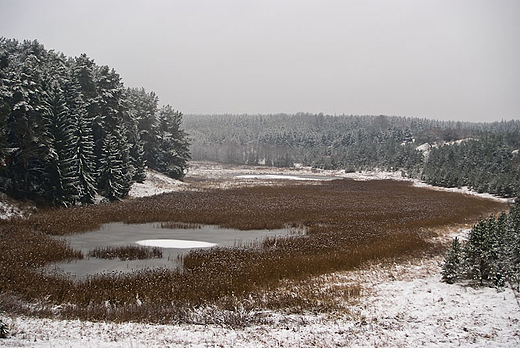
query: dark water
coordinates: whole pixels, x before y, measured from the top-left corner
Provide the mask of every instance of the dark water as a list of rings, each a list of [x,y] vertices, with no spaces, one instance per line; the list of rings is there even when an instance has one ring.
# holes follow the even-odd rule
[[[85,233],[63,237],[74,249],[81,250],[85,256],[85,259],[66,263],[54,263],[50,268],[54,271],[77,277],[79,278],[98,273],[122,272],[158,267],[174,268],[179,266],[178,256],[188,252],[191,248],[162,248],[163,258],[157,259],[121,261],[117,259],[109,260],[86,257],[90,250],[100,247],[134,245],[139,241],[160,239],[165,240],[195,241],[213,243],[219,246],[247,246],[263,240],[267,237],[274,236],[288,235],[295,232],[288,229],[272,230],[257,230],[243,231],[202,225],[200,229],[169,229],[160,227],[160,223],[138,224],[111,223],[104,225],[101,229]]]

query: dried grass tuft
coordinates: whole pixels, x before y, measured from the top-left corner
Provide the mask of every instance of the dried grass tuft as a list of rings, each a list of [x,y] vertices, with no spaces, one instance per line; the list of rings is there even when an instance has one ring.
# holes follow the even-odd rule
[[[113,247],[104,247],[96,248],[88,252],[88,256],[97,258],[106,259],[113,259],[118,258],[123,261],[132,260],[140,260],[156,258],[162,258],[163,253],[161,248],[155,247],[138,246],[130,245],[125,246]]]

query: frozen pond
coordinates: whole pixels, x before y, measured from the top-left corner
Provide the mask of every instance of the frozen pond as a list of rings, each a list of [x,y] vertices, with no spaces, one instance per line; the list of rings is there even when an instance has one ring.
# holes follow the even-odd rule
[[[247,174],[243,175],[236,175],[235,178],[240,179],[246,179],[269,180],[292,180],[313,181],[328,181],[338,179],[337,177],[317,175],[311,175],[289,174]]]
[[[86,258],[82,260],[52,264],[51,268],[59,273],[64,272],[72,276],[81,277],[98,273],[129,271],[158,267],[174,268],[179,266],[178,256],[190,250],[197,248],[206,248],[214,246],[246,246],[256,242],[260,242],[267,237],[287,235],[295,232],[288,229],[272,230],[251,230],[245,231],[220,228],[216,226],[201,225],[200,228],[162,228],[160,223],[138,224],[111,223],[102,226],[99,230],[63,237],[74,249],[82,251]],[[163,254],[162,258],[155,259],[122,261],[118,259],[103,259],[87,256],[92,249],[103,247],[115,247],[129,245],[139,245],[162,248]]]

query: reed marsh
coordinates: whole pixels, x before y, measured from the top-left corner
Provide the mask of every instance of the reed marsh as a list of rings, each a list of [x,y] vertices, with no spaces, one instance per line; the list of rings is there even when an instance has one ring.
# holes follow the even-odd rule
[[[324,292],[303,288],[296,297],[280,292],[281,286],[292,288],[288,284],[303,284],[311,278],[337,271],[348,271],[375,260],[385,261],[441,253],[445,246],[431,241],[439,229],[456,224],[471,224],[480,217],[507,209],[506,204],[472,196],[414,187],[409,182],[334,180],[311,184],[287,183],[274,186],[254,186],[177,192],[109,204],[42,211],[27,219],[12,220],[0,223],[0,272],[0,307],[5,311],[35,315],[98,320],[166,322],[188,322],[193,309],[211,305],[229,311],[239,307],[248,310],[263,308],[290,310],[326,310],[336,308],[323,298]],[[191,251],[182,258],[183,269],[154,268],[131,273],[116,273],[90,276],[86,279],[76,280],[42,271],[42,267],[52,262],[82,258],[81,253],[52,237],[93,230],[112,221],[132,224],[151,223],[182,226],[214,225],[241,230],[276,229],[292,226],[298,229],[304,228],[306,232],[268,238],[251,246],[216,247]],[[354,285],[348,289],[335,289],[345,296],[359,296],[360,290]],[[244,321],[253,320],[245,315]]]

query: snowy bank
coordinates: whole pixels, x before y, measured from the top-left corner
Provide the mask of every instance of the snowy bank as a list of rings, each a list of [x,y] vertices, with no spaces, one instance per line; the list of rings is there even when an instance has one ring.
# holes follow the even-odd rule
[[[358,303],[351,306],[351,313],[332,317],[321,315],[285,315],[274,312],[267,313],[270,324],[234,329],[213,325],[156,325],[132,323],[104,323],[11,317],[2,318],[10,327],[11,337],[0,341],[5,347],[90,347],[94,348],[131,347],[294,347],[336,347],[340,346],[361,347],[414,347],[418,346],[435,347],[520,347],[520,309],[511,290],[506,289],[500,291],[490,288],[472,288],[440,282],[440,258],[403,264],[396,264],[389,266],[373,265],[358,271],[336,273],[328,276],[335,284],[360,281],[365,293]]]
[[[165,193],[177,191],[182,190],[186,185],[185,183],[178,180],[173,179],[165,175],[150,169],[146,169],[146,178],[143,183],[134,183],[128,193],[129,197],[136,198],[155,195]]]
[[[15,200],[11,198],[5,194],[0,192],[0,220],[6,220],[17,217],[26,217],[32,214],[36,209],[34,205],[29,203],[24,203]]]

